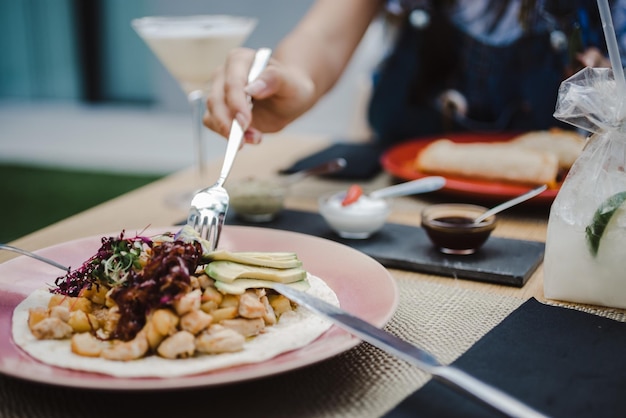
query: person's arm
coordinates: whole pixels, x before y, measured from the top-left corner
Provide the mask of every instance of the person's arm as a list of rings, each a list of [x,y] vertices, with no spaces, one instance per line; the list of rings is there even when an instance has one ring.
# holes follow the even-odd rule
[[[306,74],[315,83],[316,101],[333,86],[342,74],[368,27],[381,8],[382,4],[379,0],[318,0],[299,24],[279,45],[276,51],[276,57],[284,66],[296,68]]]
[[[382,6],[381,0],[317,0],[300,22],[278,45],[266,70],[250,85],[246,86],[246,74],[252,60],[254,51],[242,48],[236,50],[231,53],[224,67],[215,74],[207,102],[208,111],[204,118],[205,126],[227,137],[231,119],[236,118],[246,128],[245,141],[254,143],[260,140],[261,132],[275,132],[280,130],[312,107],[338,80],[368,27]],[[254,98],[254,108],[251,112],[246,99],[246,93]]]

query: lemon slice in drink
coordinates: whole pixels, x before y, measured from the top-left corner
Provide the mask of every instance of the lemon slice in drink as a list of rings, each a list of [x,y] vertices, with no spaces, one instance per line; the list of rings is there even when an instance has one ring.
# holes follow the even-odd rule
[[[611,196],[604,201],[596,210],[591,223],[585,229],[587,245],[591,253],[594,257],[597,255],[601,239],[611,220],[617,211],[626,200],[626,191],[622,191]]]

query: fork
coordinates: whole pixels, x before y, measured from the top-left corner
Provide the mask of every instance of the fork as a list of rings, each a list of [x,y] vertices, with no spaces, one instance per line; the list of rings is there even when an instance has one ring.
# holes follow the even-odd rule
[[[242,142],[244,132],[243,127],[234,119],[230,131],[226,150],[220,175],[216,183],[196,193],[192,199],[187,220],[187,224],[199,233],[201,237],[209,241],[211,251],[215,250],[218,244],[225,217],[229,206],[229,195],[223,185],[231,169]],[[260,48],[256,53],[248,75],[248,84],[255,80],[267,65],[272,51],[268,48]],[[248,95],[248,101],[252,107],[252,99]]]

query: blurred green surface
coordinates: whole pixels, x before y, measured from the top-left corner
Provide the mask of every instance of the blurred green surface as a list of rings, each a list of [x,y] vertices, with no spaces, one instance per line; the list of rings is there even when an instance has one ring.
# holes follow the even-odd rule
[[[4,164],[0,166],[0,242],[8,242],[134,189],[160,178],[160,176],[150,175],[81,171]]]

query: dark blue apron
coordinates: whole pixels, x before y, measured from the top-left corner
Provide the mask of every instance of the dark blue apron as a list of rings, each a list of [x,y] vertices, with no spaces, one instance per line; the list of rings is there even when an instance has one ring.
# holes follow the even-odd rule
[[[368,118],[377,140],[388,144],[415,137],[444,134],[448,132],[487,132],[536,130],[565,125],[553,118],[559,85],[563,79],[567,52],[556,53],[551,45],[548,33],[527,35],[510,45],[503,47],[487,45],[463,33],[442,17],[435,18],[426,29],[416,29],[407,23],[403,25],[395,48],[382,65],[374,80],[374,88],[368,110]],[[468,111],[465,117],[449,114],[436,104],[436,97],[447,89],[455,89],[463,94],[468,104]]]

